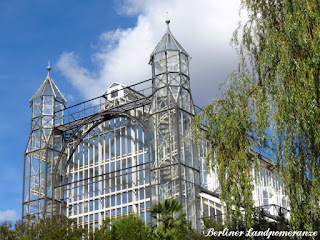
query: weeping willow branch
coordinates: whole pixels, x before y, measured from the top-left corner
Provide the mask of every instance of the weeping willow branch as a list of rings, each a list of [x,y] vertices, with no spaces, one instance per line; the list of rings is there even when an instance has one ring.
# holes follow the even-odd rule
[[[290,202],[291,228],[297,230],[315,230],[320,222],[320,93],[319,85],[320,57],[320,3],[315,0],[304,1],[292,0],[242,0],[242,7],[248,15],[249,20],[242,28],[235,31],[233,42],[236,45],[240,60],[238,70],[232,73],[226,83],[226,88],[223,98],[210,103],[201,114],[194,119],[196,134],[199,138],[201,121],[207,121],[207,137],[214,148],[208,152],[208,159],[212,159],[213,152],[215,152],[215,161],[213,165],[217,168],[222,200],[225,202],[228,219],[236,219],[236,221],[244,221],[247,228],[252,225],[250,206],[253,204],[252,195],[253,184],[252,167],[257,168],[257,159],[249,154],[252,149],[264,147],[271,144],[274,148],[272,154],[274,162],[278,165],[285,184]],[[244,216],[240,212],[240,206],[244,206],[245,212]],[[271,133],[271,140],[266,139],[267,133]],[[243,33],[239,41],[237,36],[239,32]]]

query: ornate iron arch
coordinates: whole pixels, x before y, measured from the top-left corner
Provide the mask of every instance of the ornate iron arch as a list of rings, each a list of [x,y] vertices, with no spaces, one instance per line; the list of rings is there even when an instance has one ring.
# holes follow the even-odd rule
[[[62,187],[64,183],[66,175],[67,168],[74,153],[79,145],[83,140],[90,132],[90,131],[104,122],[115,118],[124,117],[135,121],[143,130],[147,135],[148,146],[149,144],[149,133],[148,128],[145,124],[147,123],[147,119],[143,120],[130,114],[126,112],[114,111],[110,111],[106,110],[106,111],[96,113],[92,115],[83,121],[81,125],[76,128],[68,139],[64,144],[57,161],[53,170],[52,183],[52,200],[61,202],[64,198],[63,194],[60,191],[60,198],[55,200],[55,192],[56,188]],[[61,170],[60,174],[58,174],[59,170],[59,165],[63,163],[63,160],[65,160],[65,163]],[[61,212],[61,206],[60,208],[60,214]],[[84,131],[82,130],[87,127]],[[58,183],[61,184],[59,187]],[[72,147],[70,148],[71,143]]]

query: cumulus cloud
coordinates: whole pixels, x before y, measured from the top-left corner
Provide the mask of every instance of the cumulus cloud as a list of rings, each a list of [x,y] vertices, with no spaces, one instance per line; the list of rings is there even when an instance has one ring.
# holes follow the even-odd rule
[[[0,222],[5,221],[14,221],[18,220],[18,216],[16,211],[14,210],[3,210],[5,211],[0,211]]]
[[[57,64],[58,68],[87,99],[103,93],[113,82],[119,82],[128,85],[147,79],[151,77],[151,69],[148,63],[150,54],[167,29],[164,22],[168,16],[171,21],[170,27],[173,34],[177,39],[191,55],[190,70],[192,93],[196,104],[204,105],[218,94],[220,83],[224,81],[230,72],[235,68],[237,60],[235,50],[230,47],[229,43],[233,32],[237,26],[240,18],[238,13],[240,5],[240,0],[197,0],[155,0],[151,1],[141,0],[124,0],[117,8],[119,14],[123,14],[137,16],[137,22],[135,27],[126,29],[117,29],[113,31],[102,33],[99,37],[100,47],[92,57],[98,68],[98,72],[92,72],[88,69],[79,65],[78,56],[72,52],[66,52],[62,54]]]

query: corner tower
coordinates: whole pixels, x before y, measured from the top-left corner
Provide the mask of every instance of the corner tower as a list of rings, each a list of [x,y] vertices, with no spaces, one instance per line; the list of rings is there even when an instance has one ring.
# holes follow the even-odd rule
[[[174,37],[171,32],[169,26],[170,21],[167,19],[167,31],[151,54],[149,63],[152,67],[152,84],[153,94],[150,112],[150,130],[151,156],[150,160],[152,192],[152,201],[163,201],[166,199],[174,199],[183,205],[189,221],[195,224],[200,219],[197,194],[199,194],[199,164],[194,143],[192,136],[191,125],[192,118],[195,114],[195,110],[190,91],[189,64],[191,57],[178,41]]]
[[[52,184],[52,172],[54,164],[59,155],[61,148],[63,139],[61,134],[54,131],[54,126],[63,122],[63,109],[65,108],[66,100],[50,77],[51,66],[47,67],[48,73],[46,78],[40,87],[31,98],[29,101],[32,109],[31,128],[30,134],[24,156],[23,196],[22,217],[23,220],[29,219],[36,221],[40,218],[45,217],[51,213],[54,209],[54,204],[51,197],[52,192],[51,188]]]

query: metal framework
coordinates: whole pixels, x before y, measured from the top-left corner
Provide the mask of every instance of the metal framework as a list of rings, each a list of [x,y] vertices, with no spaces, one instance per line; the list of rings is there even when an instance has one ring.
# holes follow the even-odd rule
[[[186,51],[173,36],[169,28],[169,21],[167,21],[168,26],[167,31],[151,55],[150,62],[152,69],[152,85],[153,93],[150,114],[150,136],[152,152],[151,164],[152,198],[158,201],[163,201],[170,198],[176,200],[185,206],[185,210],[189,221],[195,224],[200,217],[199,208],[196,199],[199,192],[200,180],[199,160],[197,157],[191,133],[191,119],[195,114],[195,110],[190,91],[189,66],[190,55]]]
[[[53,201],[52,194],[53,177],[52,170],[60,154],[61,147],[63,146],[64,142],[62,135],[56,132],[55,126],[61,124],[63,120],[63,110],[65,107],[66,101],[65,99],[50,77],[50,66],[48,66],[48,76],[30,100],[30,104],[32,108],[31,131],[25,152],[24,167],[23,200],[23,218],[27,217],[36,220],[41,216],[45,217],[56,211],[56,206]]]
[[[76,219],[78,224],[90,230],[96,229],[106,217],[115,217],[132,212],[138,213],[147,223],[151,220],[148,210],[152,202],[162,201],[169,198],[174,199],[182,204],[188,219],[196,229],[201,229],[201,217],[223,216],[223,208],[219,199],[219,187],[216,173],[207,163],[205,152],[208,145],[206,140],[196,149],[191,130],[191,121],[197,109],[193,102],[190,89],[189,66],[190,56],[172,34],[167,20],[167,30],[151,55],[149,64],[152,68],[152,78],[130,86],[114,83],[103,95],[67,108],[65,99],[50,76],[50,65],[48,69],[48,76],[30,100],[30,104],[32,108],[31,131],[24,158],[24,174],[22,219],[35,220],[55,214],[64,214],[70,218]],[[275,204],[282,207],[286,205],[281,179],[275,174],[269,174],[264,165],[261,169],[260,181],[256,186],[254,194],[257,206]]]

